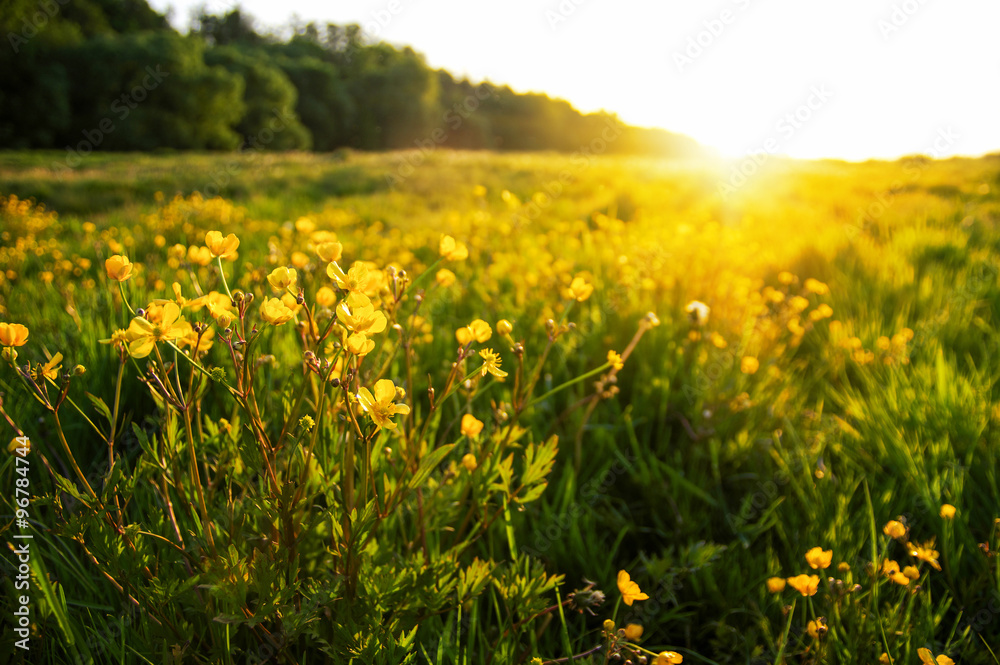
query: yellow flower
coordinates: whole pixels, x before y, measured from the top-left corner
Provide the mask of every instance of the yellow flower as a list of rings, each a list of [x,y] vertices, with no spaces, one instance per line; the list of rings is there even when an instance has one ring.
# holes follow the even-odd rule
[[[487,372],[498,378],[503,378],[507,376],[507,372],[500,369],[501,360],[498,354],[494,353],[492,349],[486,349],[479,352],[484,361],[481,371],[481,375],[485,376]]]
[[[58,364],[63,360],[63,355],[57,352],[46,364],[37,366],[34,375],[36,380],[41,381],[44,377],[54,381],[58,376],[59,371],[62,367]]]
[[[707,323],[710,312],[710,308],[705,303],[695,300],[688,303],[685,309],[693,323],[699,326],[703,326]]]
[[[342,257],[343,245],[339,242],[326,242],[316,246],[316,252],[321,260],[328,263],[338,261]]]
[[[882,665],[890,665],[891,661],[890,658],[886,652],[882,652],[884,653],[879,657],[879,663]]]
[[[812,596],[816,594],[818,590],[819,579],[819,575],[811,575],[801,574],[797,576],[787,578],[787,583],[800,593],[803,596]]]
[[[630,607],[635,600],[645,600],[650,597],[641,591],[637,583],[631,580],[629,574],[624,570],[620,570],[617,577],[617,584],[625,603]]]
[[[208,247],[191,246],[188,248],[187,257],[189,262],[197,265],[206,266],[211,262],[212,254]]]
[[[133,318],[126,333],[129,344],[129,354],[136,358],[142,358],[148,356],[158,341],[173,341],[186,335],[190,327],[180,315],[180,309],[176,303],[170,302],[162,307],[158,317],[153,316],[155,321],[140,317]],[[151,312],[146,316],[152,316]]]
[[[576,301],[581,302],[585,301],[590,297],[594,290],[594,286],[585,280],[582,275],[577,275],[572,281],[569,288],[570,297],[574,298]]]
[[[438,271],[435,278],[438,285],[444,288],[451,286],[456,282],[456,275],[450,270],[443,268]]]
[[[294,316],[294,312],[279,298],[265,298],[261,306],[261,315],[264,320],[273,325],[281,325],[291,320]]]
[[[766,585],[769,592],[774,593],[778,593],[782,592],[785,588],[786,582],[784,578],[776,577],[772,577],[767,580]]]
[[[804,284],[807,291],[819,295],[824,295],[829,293],[829,287],[825,284],[813,278],[807,278]]]
[[[610,363],[615,370],[621,370],[624,365],[623,361],[620,355],[613,350],[609,350],[607,356],[607,362]]]
[[[308,217],[301,217],[295,221],[294,225],[297,231],[304,234],[312,233],[316,228],[316,223]]]
[[[297,271],[283,266],[274,269],[267,277],[268,281],[275,291],[284,291],[296,284],[297,280]]]
[[[940,511],[940,517],[947,519],[953,519],[956,513],[956,509],[953,505],[945,503],[941,506]]]
[[[466,453],[463,457],[461,462],[464,468],[471,473],[476,469],[478,465],[477,460],[475,455],[471,453]]]
[[[338,319],[343,326],[353,332],[362,332],[368,334],[380,333],[386,328],[387,320],[383,312],[375,310],[368,297],[360,293],[354,292],[338,305],[336,310]]]
[[[918,648],[918,655],[922,663],[926,665],[954,665],[954,661],[949,657],[943,654],[939,655],[935,658],[930,650],[925,648]]]
[[[0,323],[0,345],[7,347],[22,346],[26,343],[29,333],[28,328],[21,324]]]
[[[512,332],[513,328],[512,324],[509,320],[505,319],[501,319],[496,325],[496,329],[499,335],[508,335]]]
[[[456,340],[463,346],[474,341],[481,343],[489,340],[492,336],[492,329],[488,323],[481,319],[476,319],[467,326],[456,330]]]
[[[798,313],[803,311],[809,307],[809,301],[805,298],[801,296],[795,296],[789,300],[789,305],[793,312]]]
[[[710,337],[712,344],[717,348],[721,349],[725,349],[728,345],[727,341],[722,335],[717,332],[713,332]]]
[[[906,533],[906,527],[900,522],[896,520],[890,520],[884,526],[883,531],[885,534],[895,539],[901,539],[905,537]]]
[[[23,437],[19,442],[19,437],[15,436],[8,445],[7,449],[10,454],[21,454],[17,451],[24,451],[24,454],[29,454],[31,449],[30,439]]]
[[[630,623],[625,626],[625,638],[630,641],[636,641],[640,639],[644,631],[643,626],[638,624]]]
[[[364,356],[371,352],[374,348],[375,344],[373,340],[369,340],[365,334],[360,332],[351,334],[347,339],[345,346],[349,352],[360,357]]]
[[[379,430],[383,428],[396,429],[397,425],[391,420],[395,414],[408,414],[410,410],[409,406],[402,404],[395,404],[396,388],[391,380],[382,379],[376,382],[374,389],[374,395],[366,388],[361,388],[357,396],[358,401],[371,418]]]
[[[324,286],[317,291],[315,299],[318,304],[323,307],[331,307],[336,301],[336,293],[330,287]]]
[[[788,285],[796,281],[796,276],[788,271],[783,271],[778,274],[778,279],[781,284]]]
[[[807,633],[814,639],[818,639],[824,636],[828,631],[825,617],[819,617],[815,620],[811,620],[807,626]]]
[[[883,562],[882,570],[883,574],[894,582],[902,586],[906,586],[910,583],[910,578],[901,572],[898,563],[892,560],[887,560]]]
[[[468,413],[463,415],[461,422],[461,434],[470,438],[476,438],[482,430],[484,426],[484,423],[471,414]]]
[[[756,357],[746,356],[741,359],[741,371],[745,374],[751,375],[757,372],[759,368],[759,362]]]
[[[833,316],[833,310],[827,303],[823,303],[810,313],[809,316],[810,320],[817,321]]]
[[[658,654],[654,660],[653,665],[675,665],[683,662],[683,658],[681,654],[673,651],[663,651]]]
[[[132,275],[133,265],[127,257],[122,255],[114,255],[105,260],[105,267],[108,278],[116,281],[123,282],[131,278]]]
[[[230,258],[235,258],[237,249],[240,243],[239,239],[233,234],[223,237],[220,231],[209,231],[206,235],[206,244],[213,257]]]
[[[368,289],[370,277],[368,267],[362,263],[356,262],[350,267],[347,273],[342,270],[338,264],[334,261],[327,266],[327,273],[331,278],[339,289],[355,293],[362,293]]]
[[[830,566],[832,559],[832,550],[823,551],[821,547],[814,547],[806,553],[805,558],[812,569],[824,569]]]
[[[451,236],[447,235],[443,235],[440,240],[439,245],[439,252],[441,256],[450,261],[460,261],[468,258],[468,250],[465,244],[457,241]]]
[[[197,347],[194,352],[195,355],[206,352],[212,347],[215,334],[214,329],[209,328],[200,335],[192,328],[188,327],[186,334],[178,339],[177,343],[179,347],[191,347],[193,350],[197,344]]]
[[[902,574],[911,580],[917,580],[920,576],[919,569],[915,566],[907,566],[902,570]]]
[[[933,536],[930,540],[922,544],[917,544],[910,542],[906,543],[910,555],[928,563],[937,570],[940,571],[941,567],[938,562],[939,552],[934,549],[935,539]]]
[[[117,349],[124,351],[128,346],[129,341],[126,329],[118,329],[113,333],[111,338],[99,340],[99,343],[112,345]]]

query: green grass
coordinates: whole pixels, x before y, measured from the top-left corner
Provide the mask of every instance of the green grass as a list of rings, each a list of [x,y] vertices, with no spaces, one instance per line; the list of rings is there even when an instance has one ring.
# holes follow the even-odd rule
[[[295,222],[304,216],[344,244],[343,267],[358,258],[418,275],[435,261],[442,232],[470,247],[468,260],[447,265],[459,278],[440,288],[429,278],[423,303],[399,306],[404,329],[419,328],[409,316],[415,307],[433,337],[392,355],[392,330],[380,338],[360,384],[370,387],[384,362],[386,376],[405,388],[417,422],[429,413],[428,384],[440,395],[456,352],[455,329],[477,318],[512,321],[530,368],[548,345],[546,318],[574,326],[552,343],[534,398],[605,363],[608,349],[623,352],[647,311],[654,311],[662,324],[647,331],[591,411],[595,377],[584,379],[524,410],[523,435],[512,430],[516,357],[494,331],[493,346],[512,377],[462,390],[436,412],[419,458],[438,462],[398,512],[373,526],[374,542],[344,555],[356,543],[342,529],[343,440],[336,420],[323,421],[315,452],[322,471],[307,470],[301,549],[295,557],[267,537],[274,523],[286,534],[288,497],[268,493],[246,416],[218,384],[203,384],[196,450],[213,521],[229,537],[229,551],[207,551],[203,526],[188,475],[184,419],[156,402],[138,379],[146,361],[126,363],[114,454],[119,465],[109,474],[107,445],[76,409],[59,411],[69,447],[97,492],[129,498],[122,522],[135,549],[72,495],[81,492],[50,415],[32,397],[13,369],[0,365],[3,408],[47,458],[44,465],[33,450],[33,654],[45,662],[399,662],[528,663],[605,647],[601,622],[644,625],[642,647],[684,654],[685,663],[874,662],[886,651],[894,663],[918,662],[918,648],[961,663],[1000,663],[1000,158],[841,163],[773,160],[729,198],[716,191],[729,176],[728,165],[604,157],[436,152],[393,187],[386,178],[416,154],[91,155],[71,174],[52,167],[60,153],[0,153],[0,195],[32,197],[59,216],[0,210],[0,320],[23,323],[32,331],[17,364],[64,353],[63,368],[87,367],[68,394],[105,433],[109,427],[85,392],[113,406],[119,361],[112,348],[98,343],[129,322],[103,260],[124,250],[139,265],[126,290],[132,305],[221,287],[214,263],[206,267],[168,260],[171,245],[202,245],[209,229],[240,236],[239,259],[223,263],[230,286],[262,297],[272,268],[311,256],[300,272],[307,304],[331,281]],[[274,358],[259,367],[256,383],[265,429],[274,435],[300,415],[295,406],[303,349],[289,326],[268,328],[255,349]],[[527,450],[557,434],[560,447],[538,500],[507,505],[483,479],[500,484],[507,453],[521,479],[530,465]],[[593,613],[554,609],[590,580],[608,596]],[[819,593],[804,598],[789,586],[779,595],[767,592],[767,578],[819,574]],[[296,488],[308,436],[276,454]],[[625,568],[650,598],[626,607],[614,581]],[[582,272],[597,288],[587,301],[568,306],[565,287]],[[881,574],[883,560],[916,566],[918,577],[904,587]],[[908,544],[935,540],[941,571],[910,556]],[[236,172],[218,192],[232,204],[191,198],[229,168]],[[174,541],[160,484],[168,481],[185,539]],[[332,560],[358,561],[367,576],[356,591]],[[803,555],[816,545],[834,553],[830,569],[813,571]],[[417,524],[441,557],[427,565],[417,554]],[[487,423],[476,440],[458,434],[464,412]],[[697,299],[712,307],[707,324],[694,324],[684,306]],[[235,372],[219,338],[204,363]],[[399,453],[416,433],[407,425],[383,440]],[[9,503],[16,478],[14,456],[0,467]],[[373,451],[371,466],[404,482],[391,460]],[[451,534],[481,527],[480,537],[456,552]],[[159,626],[149,613],[132,614],[129,596],[159,609]],[[909,537],[897,543],[881,527],[902,519]],[[480,476],[461,471],[463,454],[477,452]],[[824,616],[828,631],[820,640],[808,635],[809,622]],[[14,610],[12,578],[6,578],[4,613]],[[318,409],[316,390],[304,388],[306,409]],[[741,372],[741,360],[757,358],[759,370]],[[943,503],[958,509],[952,520],[938,514]]]

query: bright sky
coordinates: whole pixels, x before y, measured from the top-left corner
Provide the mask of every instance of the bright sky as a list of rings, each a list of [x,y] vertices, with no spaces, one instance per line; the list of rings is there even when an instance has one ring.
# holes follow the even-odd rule
[[[584,112],[608,109],[630,124],[659,127],[686,134],[730,157],[763,150],[805,158],[893,158],[918,152],[935,156],[972,155],[1000,151],[1000,54],[995,29],[1000,23],[1000,3],[995,0],[840,0],[831,3],[799,0],[724,0],[683,2],[672,0],[506,0],[494,3],[465,0],[242,0],[241,5],[264,26],[287,26],[292,13],[305,22],[360,23],[371,36],[399,45],[407,44],[425,54],[430,65],[473,80],[507,84],[517,91],[539,91],[568,100]],[[220,14],[237,3],[230,0],[150,0],[159,11],[174,6],[173,24],[185,28],[193,7],[203,4]]]

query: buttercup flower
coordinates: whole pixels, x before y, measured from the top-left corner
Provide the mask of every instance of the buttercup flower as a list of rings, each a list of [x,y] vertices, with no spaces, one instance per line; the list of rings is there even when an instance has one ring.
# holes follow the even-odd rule
[[[175,340],[186,335],[190,327],[180,315],[180,308],[172,301],[163,306],[157,322],[140,317],[133,318],[126,332],[126,336],[129,342],[129,354],[136,358],[142,358],[148,356],[157,342]]]
[[[331,278],[339,289],[355,293],[362,294],[368,288],[370,277],[368,267],[362,263],[356,261],[345,274],[341,267],[334,261],[327,266],[327,273]]]
[[[338,242],[327,242],[321,244],[316,247],[317,254],[322,261],[327,262],[332,262],[340,260],[344,246]]]
[[[268,281],[275,291],[284,291],[296,284],[297,280],[297,271],[283,266],[274,269],[267,277]]]
[[[633,642],[640,639],[644,631],[643,626],[635,623],[628,623],[624,630],[626,639]]]
[[[917,544],[910,542],[906,543],[910,555],[928,563],[937,570],[940,571],[941,567],[938,562],[939,552],[934,549],[935,542],[935,538],[931,538],[930,540],[922,544]]]
[[[281,325],[291,320],[294,316],[294,312],[284,304],[280,298],[265,298],[261,306],[261,315],[264,320],[273,325]]]
[[[436,274],[435,279],[438,285],[444,288],[451,286],[456,282],[456,276],[454,272],[445,268],[441,268]]]
[[[621,355],[617,353],[613,350],[609,350],[607,356],[607,362],[610,363],[615,370],[621,370],[624,365]]]
[[[956,509],[953,505],[945,503],[941,506],[940,511],[940,517],[947,519],[953,519],[956,513]]]
[[[387,379],[382,379],[376,382],[374,389],[374,395],[366,388],[361,388],[357,396],[358,401],[371,418],[379,430],[385,428],[393,430],[398,426],[391,420],[395,414],[408,414],[410,410],[409,406],[402,404],[395,404],[396,388],[392,381]]]
[[[832,550],[823,551],[821,547],[814,547],[805,554],[806,560],[812,569],[824,569],[830,566],[832,559]]]
[[[779,593],[784,590],[786,585],[786,581],[784,578],[776,577],[772,577],[767,580],[766,585],[769,592],[774,593]]]
[[[463,417],[461,423],[461,433],[465,436],[472,438],[477,437],[484,427],[484,423],[471,414],[463,414]]]
[[[26,343],[29,333],[28,328],[21,324],[0,323],[0,345],[7,347],[22,346]]]
[[[187,255],[188,261],[197,265],[206,266],[210,263],[213,256],[209,248],[201,246],[191,246],[188,248]]]
[[[815,620],[811,620],[807,626],[807,633],[814,639],[822,638],[828,631],[827,625],[825,617],[819,617]]]
[[[439,252],[441,256],[450,261],[460,261],[468,258],[468,250],[465,244],[457,241],[451,236],[447,235],[443,235],[439,243]]]
[[[502,319],[496,323],[496,327],[497,333],[501,335],[507,335],[511,333],[513,329],[512,323],[506,319]]]
[[[635,600],[645,600],[649,598],[647,594],[642,592],[636,582],[630,580],[630,575],[624,570],[620,570],[617,577],[617,584],[625,603],[630,607]]]
[[[756,357],[746,356],[741,359],[741,372],[745,374],[751,375],[757,372],[759,368],[759,362]]]
[[[467,326],[456,330],[456,338],[460,345],[464,346],[474,341],[481,343],[489,340],[492,336],[492,330],[489,324],[485,321],[481,319],[476,319]]]
[[[811,575],[801,574],[797,576],[787,578],[787,583],[800,593],[803,596],[812,596],[816,594],[818,590],[819,580],[819,575]]]
[[[209,231],[206,235],[206,244],[213,257],[230,258],[234,258],[238,247],[240,243],[239,239],[233,234],[223,237],[220,231]]]
[[[336,310],[338,319],[343,326],[353,332],[362,332],[368,335],[382,332],[386,328],[387,320],[383,312],[375,310],[368,297],[360,293],[352,292],[347,298],[338,305]]]
[[[884,526],[883,531],[885,534],[895,539],[900,539],[906,536],[906,527],[900,522],[896,520],[890,520]]]
[[[105,267],[107,275],[110,279],[123,282],[129,279],[132,275],[133,265],[127,257],[122,255],[114,255],[105,260]]]
[[[330,287],[324,286],[318,290],[315,297],[316,303],[323,307],[331,307],[336,301],[336,293]]]
[[[59,371],[62,367],[59,363],[63,360],[63,355],[57,352],[46,364],[37,366],[33,377],[40,382],[44,377],[54,381],[58,376]]]
[[[658,654],[654,660],[653,665],[675,665],[683,662],[683,658],[681,654],[673,651],[663,651]]]
[[[484,361],[481,371],[481,375],[485,376],[487,372],[498,378],[506,377],[508,373],[500,369],[501,360],[498,354],[494,353],[492,349],[480,350],[480,355]]]
[[[954,665],[954,661],[949,657],[943,654],[939,655],[935,658],[930,650],[926,648],[918,648],[918,655],[922,663],[926,665]]]
[[[368,339],[364,333],[352,333],[347,339],[345,346],[348,351],[354,355],[362,357],[371,352],[374,348],[375,344],[373,340]]]
[[[824,295],[829,293],[829,287],[825,284],[813,278],[807,278],[804,284],[807,291],[820,295]]]
[[[590,297],[594,290],[594,286],[585,280],[583,276],[577,275],[572,281],[569,288],[570,296],[579,302],[585,301]]]
[[[477,460],[475,455],[470,453],[466,453],[463,457],[461,462],[464,468],[471,473],[471,472],[475,470],[478,466]]]

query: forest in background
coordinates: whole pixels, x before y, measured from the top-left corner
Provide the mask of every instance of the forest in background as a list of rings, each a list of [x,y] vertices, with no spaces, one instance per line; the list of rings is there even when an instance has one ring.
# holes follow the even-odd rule
[[[247,149],[331,151],[341,148],[376,150],[453,148],[522,151],[576,151],[602,137],[600,152],[684,157],[702,152],[691,138],[661,130],[630,127],[608,113],[582,114],[565,101],[542,94],[518,94],[506,86],[457,79],[447,71],[431,69],[422,54],[369,38],[358,25],[298,24],[279,37],[258,26],[240,7],[218,16],[203,10],[184,35],[142,0],[5,0],[0,25],[5,45],[0,51],[0,149],[66,149],[78,157],[94,150],[224,150]]]

